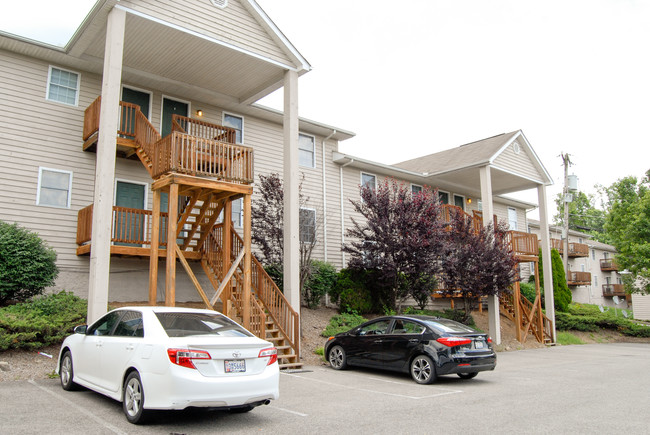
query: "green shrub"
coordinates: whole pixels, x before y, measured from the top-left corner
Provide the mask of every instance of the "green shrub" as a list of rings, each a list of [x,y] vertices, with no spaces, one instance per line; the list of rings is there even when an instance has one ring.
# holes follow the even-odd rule
[[[578,345],[585,344],[580,338],[568,332],[558,332],[556,339],[557,344],[564,345]]]
[[[572,296],[571,291],[567,285],[566,276],[562,259],[559,253],[556,249],[551,249],[551,264],[553,285],[554,297],[554,303],[556,311],[566,312],[572,300]],[[540,247],[539,254],[539,268],[540,286],[543,295],[544,282],[543,277],[543,270],[542,253]]]
[[[11,301],[22,302],[36,295],[41,294],[46,287],[53,286],[58,275],[58,269],[56,265],[56,252],[51,248],[36,234],[15,224],[10,224],[0,221],[0,307]]]
[[[536,293],[535,284],[536,283],[524,282],[523,281],[519,283],[520,287],[520,293],[528,300],[532,303],[534,303],[536,297]]]
[[[346,269],[342,269],[339,273],[335,284],[330,293],[333,302],[339,304],[339,312],[343,313],[348,312],[354,312],[364,314],[373,312],[373,303],[372,294],[368,287],[368,284],[370,276],[369,272]]]
[[[303,287],[303,297],[308,307],[313,309],[319,306],[324,295],[328,292],[335,286],[337,279],[337,273],[334,266],[325,262],[315,260],[312,261],[309,275]]]
[[[264,269],[278,287],[281,292],[283,292],[283,264],[271,264],[263,267]]]
[[[347,331],[358,326],[368,320],[355,313],[342,313],[344,314],[339,314],[332,317],[328,325],[321,334],[322,336],[327,337],[333,336],[339,333]]]
[[[597,305],[581,304],[569,304],[568,313],[556,312],[556,329],[562,331],[573,330],[594,332],[600,329],[605,329],[615,331],[625,335],[639,337],[650,337],[650,327],[639,324],[631,320],[625,318],[615,310],[609,310],[603,313],[599,309]]]
[[[70,334],[73,327],[85,322],[87,311],[87,302],[67,292],[60,293],[39,297],[27,302],[17,304],[0,309],[0,351],[12,348],[35,349],[52,344],[60,343],[66,336]]]

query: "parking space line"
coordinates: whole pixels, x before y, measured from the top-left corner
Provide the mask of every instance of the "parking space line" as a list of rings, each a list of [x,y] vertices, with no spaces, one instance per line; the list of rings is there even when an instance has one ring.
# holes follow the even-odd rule
[[[307,417],[309,415],[307,414],[306,414],[291,410],[283,408],[278,407],[273,405],[269,405],[269,407],[274,409],[278,410],[292,414],[303,417]]]
[[[117,434],[123,435],[127,435],[127,433],[121,430],[102,419],[98,417],[94,414],[59,394],[52,391],[44,387],[39,385],[32,379],[28,381],[28,382],[36,387],[52,396],[69,405],[79,412],[90,418],[105,428]]]
[[[345,385],[302,376],[296,374],[282,373],[284,375],[320,383],[327,385],[334,386],[351,390],[367,392],[375,394],[380,394],[388,396],[417,400],[428,399],[451,394],[464,393],[460,390],[448,390],[440,393],[417,397],[418,396],[413,396],[379,391],[370,389],[353,387]],[[432,388],[443,389],[438,387],[429,386],[426,388]]]

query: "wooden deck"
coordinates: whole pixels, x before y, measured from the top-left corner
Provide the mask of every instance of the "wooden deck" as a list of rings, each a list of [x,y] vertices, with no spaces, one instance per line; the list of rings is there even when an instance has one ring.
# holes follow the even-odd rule
[[[589,247],[587,244],[574,242],[570,242],[569,247],[568,256],[573,258],[574,257],[589,257]],[[550,238],[551,249],[556,249],[562,256],[564,252],[564,241],[560,239]]]
[[[586,272],[568,271],[567,276],[567,285],[572,286],[582,286],[591,285],[591,272]]]
[[[623,284],[602,284],[602,293],[604,297],[609,297],[618,296],[622,297],[627,296]]]

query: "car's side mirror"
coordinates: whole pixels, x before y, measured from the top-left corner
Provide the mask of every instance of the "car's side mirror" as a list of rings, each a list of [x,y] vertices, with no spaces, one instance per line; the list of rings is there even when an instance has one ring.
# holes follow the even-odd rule
[[[78,334],[86,334],[87,329],[87,325],[79,325],[75,327],[73,331]]]

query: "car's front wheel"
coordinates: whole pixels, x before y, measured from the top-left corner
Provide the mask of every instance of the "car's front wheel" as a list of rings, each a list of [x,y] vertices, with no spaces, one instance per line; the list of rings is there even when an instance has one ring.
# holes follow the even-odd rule
[[[462,379],[471,379],[477,376],[478,373],[476,372],[472,373],[458,373],[458,376]]]
[[[435,381],[436,375],[434,364],[431,358],[425,355],[419,355],[412,360],[410,367],[410,373],[414,381],[420,384],[429,384]]]
[[[340,370],[347,368],[346,354],[344,349],[340,345],[336,345],[331,348],[328,355],[328,360],[333,369]]]
[[[144,422],[147,414],[146,414],[144,409],[145,397],[143,386],[138,372],[133,371],[127,377],[124,384],[122,402],[123,406],[123,410],[128,421],[134,424],[140,424]]]
[[[70,351],[66,351],[61,359],[59,370],[60,378],[61,385],[64,390],[69,391],[75,390],[77,386],[74,382],[74,373],[72,357]]]

